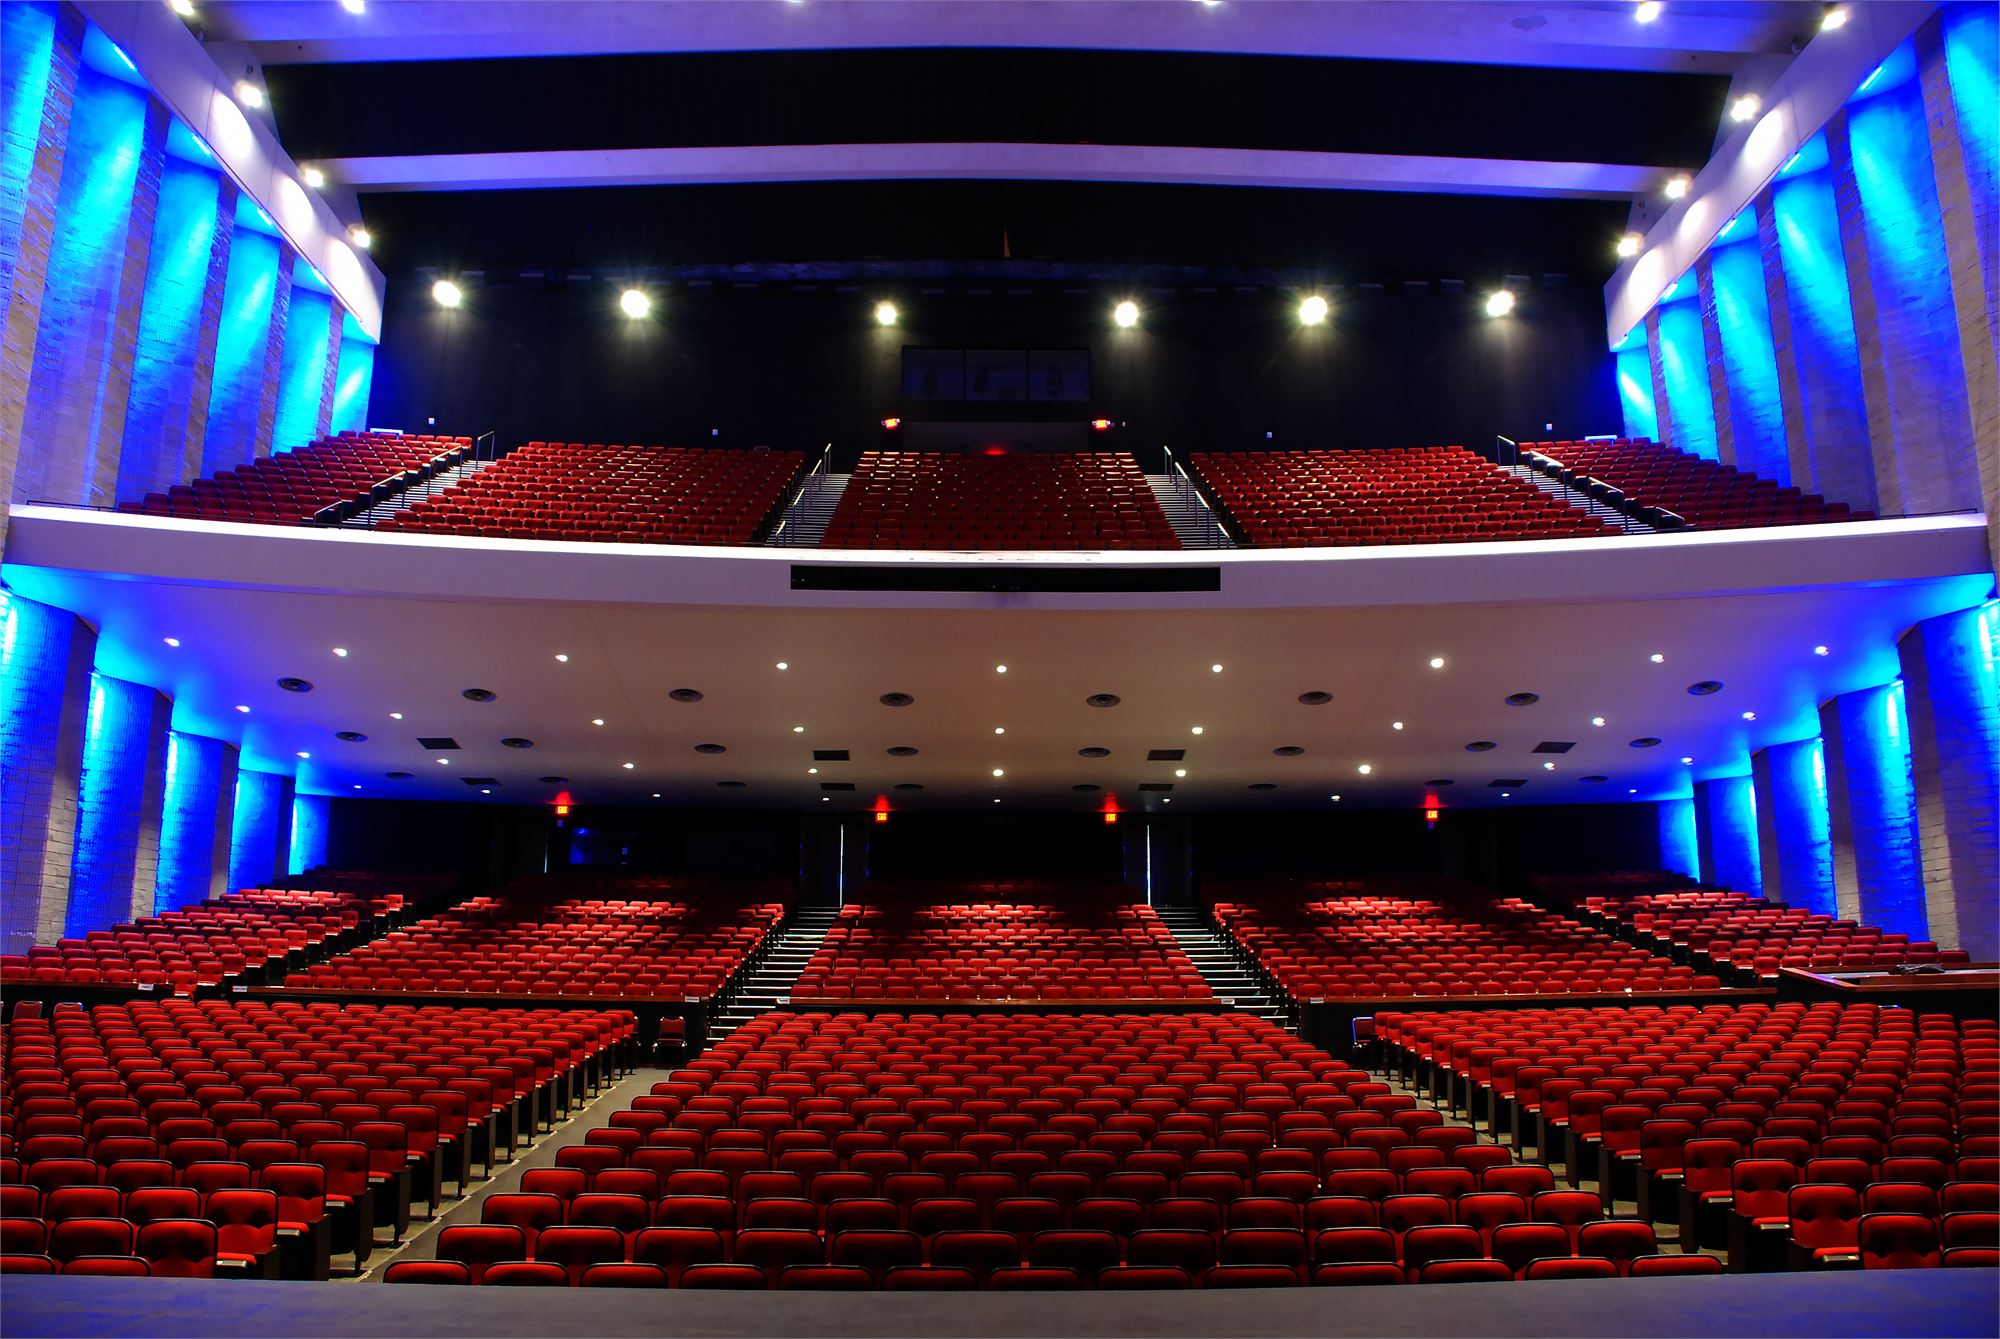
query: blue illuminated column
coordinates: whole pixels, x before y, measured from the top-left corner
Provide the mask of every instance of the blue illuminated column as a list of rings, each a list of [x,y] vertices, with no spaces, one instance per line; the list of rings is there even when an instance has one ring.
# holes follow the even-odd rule
[[[91,679],[65,934],[74,937],[151,914],[154,907],[171,714],[171,701],[152,688],[97,674]]]
[[[1755,789],[1750,775],[1696,782],[1693,799],[1701,882],[1752,894],[1762,890]]]
[[[198,475],[213,382],[217,338],[238,193],[234,185],[211,166],[169,156],[162,177],[137,352],[118,475],[118,501],[136,501]]]
[[[83,23],[75,7],[41,3],[0,4],[0,203],[0,491],[0,498],[21,501],[15,486],[29,375],[33,364],[79,62]],[[0,507],[0,541],[4,541],[7,509]]]
[[[1975,961],[1993,961],[2000,949],[1995,917],[2000,915],[2000,859],[1996,859],[1996,806],[2000,806],[2000,688],[1996,688],[1996,656],[2000,654],[2000,604],[1993,603],[1930,619],[1913,626],[1899,642],[1928,923],[1931,937],[1944,946],[1965,948]]]
[[[229,887],[231,891],[266,885],[285,873],[289,860],[294,793],[294,778],[245,769],[238,772],[229,865]]]
[[[1914,81],[1904,81],[1851,104],[1826,127],[1841,236],[1854,315],[1878,499],[1885,514],[1922,514],[1979,508],[1981,496],[1963,360],[1922,97]]]
[[[1751,754],[1762,883],[1766,897],[1832,916],[1836,910],[1825,760],[1819,738],[1770,746]]]
[[[1990,4],[1946,4],[1919,28],[1914,39],[1962,358],[1966,375],[1969,411],[1992,552],[2000,556],[2000,365],[2000,323],[1996,323],[1996,251],[2000,245],[2000,85],[2000,11]]]
[[[334,343],[338,334],[340,312],[328,293],[294,282],[283,342],[280,379],[271,446],[272,451],[288,451],[310,444],[319,433],[328,366],[338,357]]]
[[[53,943],[63,932],[75,838],[78,781],[81,770],[96,634],[87,624],[69,612],[0,592],[0,952],[17,956],[33,943]]]
[[[1694,800],[1688,798],[1657,801],[1661,869],[1697,879],[1701,878],[1701,869]]]
[[[1819,712],[1824,743],[1835,893],[1839,915],[1921,940],[1929,937],[1920,859],[1904,687],[1899,683],[1844,694],[1822,705]]]
[[[143,90],[86,67],[78,73],[22,427],[13,493],[17,498],[98,504],[114,498],[168,123],[164,107]]]
[[[237,748],[222,741],[174,731],[169,743],[155,908],[157,914],[195,904],[227,892],[238,760]]]
[[[1669,292],[1674,296],[1658,304],[1647,316],[1648,345],[1662,442],[1678,450],[1713,460],[1718,458],[1717,425],[1699,304],[1693,299],[1693,278],[1683,278]]]
[[[290,847],[287,872],[296,875],[326,864],[330,817],[330,798],[322,795],[296,795],[294,803]]]
[[[1776,182],[1757,198],[1756,216],[1777,375],[1793,484],[1861,511],[1878,509],[1867,410],[1862,393],[1859,355],[1825,138],[1821,134],[1781,171]]]
[[[362,429],[366,426],[376,346],[368,340],[349,315],[344,322],[334,386],[328,432],[335,434],[345,431]]]
[[[286,324],[290,306],[291,264],[287,246],[273,234],[243,226],[240,207],[223,294],[210,404],[202,449],[202,474],[212,474],[270,454]]]
[[[1784,485],[1792,481],[1761,254],[1756,244],[1754,214],[1746,211],[1728,224],[1720,240],[1697,264],[1696,272],[1721,460]]]

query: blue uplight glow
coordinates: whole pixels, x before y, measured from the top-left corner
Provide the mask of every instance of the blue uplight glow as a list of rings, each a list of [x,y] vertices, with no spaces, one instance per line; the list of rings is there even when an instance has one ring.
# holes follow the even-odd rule
[[[309,444],[318,433],[318,414],[322,400],[331,340],[332,301],[326,294],[295,285],[292,291],[281,357],[280,387],[272,441],[272,451],[288,451]]]
[[[1877,96],[1903,86],[1916,78],[1917,65],[1913,41],[1906,41],[1894,51],[1866,77],[1849,99],[1850,106],[1867,97]]]
[[[1664,304],[1658,309],[1659,355],[1673,446],[1714,461],[1718,456],[1717,431],[1700,313],[1695,302]]]
[[[216,473],[254,457],[255,419],[261,395],[282,245],[274,238],[238,227],[233,236],[218,332],[209,415],[203,454],[203,473]]]
[[[171,156],[162,166],[144,300],[141,313],[117,488],[118,501],[135,501],[182,481],[185,441],[195,387],[195,357],[182,354],[200,347],[200,329],[217,226],[220,179],[216,170]]]
[[[376,347],[362,338],[354,337],[344,329],[340,347],[330,431],[334,433],[360,429],[366,425]],[[347,323],[352,324],[351,314]]]
[[[1791,465],[1779,390],[1778,370],[1760,247],[1741,244],[1719,247],[1710,253],[1710,280],[1716,332],[1720,342],[1737,465],[1784,485],[1791,483]]]
[[[1641,342],[1635,347],[1622,347],[1614,357],[1615,374],[1623,417],[1624,432],[1627,437],[1657,440],[1659,435],[1658,419],[1652,384],[1649,353],[1643,342],[1643,327],[1635,327],[1634,333],[1641,336]],[[1633,343],[1629,335],[1624,345]]]

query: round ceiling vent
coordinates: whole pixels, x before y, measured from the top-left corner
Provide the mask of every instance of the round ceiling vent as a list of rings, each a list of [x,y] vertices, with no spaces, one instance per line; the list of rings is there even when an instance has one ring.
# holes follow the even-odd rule
[[[538,778],[541,783],[548,784],[564,784],[569,781],[569,777],[558,775],[546,775]]]
[[[1330,703],[1332,699],[1332,694],[1328,692],[1315,690],[1301,694],[1297,700],[1302,704],[1312,706],[1324,705]]]
[[[1656,747],[1663,741],[1656,737],[1639,737],[1629,741],[1630,747],[1640,749]]]
[[[1532,706],[1540,700],[1538,694],[1524,691],[1508,695],[1505,699],[1507,705],[1518,707]]]
[[[914,697],[908,693],[900,692],[890,692],[882,695],[879,699],[882,705],[899,708],[911,705],[914,701]]]
[[[1269,791],[1277,789],[1276,783],[1250,783],[1248,789],[1255,791]]]
[[[1585,775],[1579,779],[1583,784],[1598,784],[1606,782],[1609,778],[1603,775]]]
[[[1273,755],[1281,757],[1296,757],[1305,754],[1305,749],[1301,746],[1291,745],[1277,747],[1273,749]]]
[[[500,741],[503,746],[514,749],[528,749],[534,746],[533,740],[522,737],[505,737]]]
[[[747,783],[740,780],[724,780],[716,783],[719,788],[736,789],[746,788]]]
[[[462,691],[462,696],[468,700],[479,703],[486,703],[495,700],[497,696],[494,692],[481,688],[470,688]]]
[[[716,743],[701,743],[694,746],[695,752],[706,754],[721,754],[727,751],[726,746]]]
[[[1724,684],[1719,681],[1708,680],[1697,682],[1689,685],[1686,691],[1691,695],[1698,696],[1705,696],[1714,694],[1722,690]]]
[[[1095,708],[1111,708],[1120,704],[1122,700],[1118,695],[1107,693],[1097,693],[1086,698],[1087,704]]]
[[[697,703],[703,700],[704,694],[698,690],[687,688],[678,688],[668,692],[668,697],[673,701],[686,704]]]
[[[1101,758],[1109,756],[1111,751],[1107,748],[1102,746],[1088,746],[1078,750],[1079,756],[1086,758]]]
[[[1076,792],[1095,792],[1101,790],[1100,785],[1093,783],[1078,783],[1072,785],[1071,789]]]
[[[413,774],[406,771],[389,771],[384,774],[386,778],[399,780],[412,778]]]
[[[1439,788],[1453,786],[1455,783],[1454,779],[1446,778],[1435,778],[1425,782],[1424,785],[1429,788]]]
[[[357,743],[366,741],[369,736],[360,732],[348,730],[336,732],[335,738],[345,742]]]
[[[893,788],[897,790],[906,791],[918,791],[924,789],[923,783],[906,782],[902,783],[896,783]]]
[[[307,693],[313,691],[314,686],[311,681],[296,677],[284,677],[276,681],[278,687],[284,691],[296,693]]]
[[[887,749],[888,756],[903,758],[917,756],[920,750],[913,746],[902,745],[904,746],[893,746]]]
[[[1481,753],[1494,750],[1498,746],[1494,741],[1486,740],[1479,740],[1468,743],[1465,747],[1465,751],[1477,753]]]

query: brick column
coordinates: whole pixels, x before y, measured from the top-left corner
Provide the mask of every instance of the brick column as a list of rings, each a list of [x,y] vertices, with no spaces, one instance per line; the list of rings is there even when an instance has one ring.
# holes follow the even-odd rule
[[[14,487],[17,499],[102,504],[115,500],[119,452],[127,410],[169,118],[163,104],[142,90],[86,68],[78,76],[56,215],[59,222],[50,249]]]
[[[1839,112],[1826,127],[1840,232],[1854,317],[1878,500],[1884,514],[1901,515],[1977,509],[1981,504],[1968,407],[1967,386],[1920,95],[1907,84],[1876,95]]]
[[[1704,366],[1715,424],[1718,458],[1724,464],[1738,464],[1732,409],[1731,390],[1722,338],[1716,313],[1711,250],[1698,257],[1694,270],[1703,342]]]
[[[1663,368],[1659,308],[1657,304],[1647,311],[1644,321],[1648,367],[1658,431],[1657,441],[1662,445],[1679,449],[1678,435],[1667,393]]]
[[[2000,204],[1996,204],[1996,173],[2000,173],[1994,107],[2000,96],[1995,73],[1996,17],[1991,5],[1950,5],[1933,14],[1914,34],[1919,79],[1968,398],[1968,412],[1981,497],[1989,525],[1989,552],[2000,558],[2000,317],[1996,317],[1995,251],[2000,248]]]
[[[31,944],[52,943],[62,936],[68,899],[77,815],[77,802],[96,633],[72,613],[14,596],[6,597],[0,620],[0,952],[18,956]]]
[[[293,258],[289,247],[280,242],[281,257],[272,300],[271,323],[265,345],[262,386],[256,412],[253,446],[255,457],[268,457],[273,450],[278,401],[283,379],[283,361],[293,288]]]
[[[0,5],[0,140],[0,544],[4,544],[8,508],[21,499],[16,489],[21,436],[41,314],[84,26],[80,13],[71,6],[21,3]]]
[[[171,737],[155,911],[160,913],[195,904],[229,891],[228,878],[239,750],[223,741],[176,732]]]
[[[1771,746],[1751,754],[1762,881],[1765,896],[1831,916],[1836,910],[1825,769],[1820,740],[1814,739]]]
[[[210,400],[197,473],[212,474],[269,454],[281,349],[272,348],[274,337],[280,345],[289,308],[290,256],[283,242],[267,233],[241,227],[233,231],[224,284]]]
[[[152,914],[155,903],[172,702],[156,690],[100,674],[92,677],[84,747],[66,934],[73,937]]]
[[[1702,876],[1694,803],[1692,799],[1682,798],[1656,802],[1659,831],[1660,868],[1698,879]]]
[[[291,839],[287,872],[297,874],[326,865],[330,816],[330,796],[301,794],[295,796]]]
[[[1762,891],[1755,795],[1751,776],[1745,775],[1695,783],[1693,800],[1701,882],[1752,894]]]
[[[2000,704],[1996,704],[1995,640],[2000,637],[2000,606],[1990,604],[1917,623],[1898,643],[1910,735],[1913,780],[1928,922],[1931,937],[1944,946],[1965,948],[1976,961],[1994,961],[2000,949],[1995,916],[2000,913],[2000,860],[1996,860],[1996,777],[2000,777]]]
[[[284,874],[289,857],[294,791],[294,778],[240,769],[234,799],[229,865],[229,888],[233,891],[265,885]]]
[[[1822,705],[1819,711],[1824,749],[1834,884],[1838,916],[1909,934],[1914,941],[1929,938],[1918,846],[1909,736],[1903,690],[1893,684],[1844,694]]]
[[[1784,485],[1792,482],[1782,399],[1779,391],[1771,321],[1759,248],[1754,239],[1754,219],[1748,213],[1732,226],[1730,243],[1705,252],[1696,268],[1721,460]]]

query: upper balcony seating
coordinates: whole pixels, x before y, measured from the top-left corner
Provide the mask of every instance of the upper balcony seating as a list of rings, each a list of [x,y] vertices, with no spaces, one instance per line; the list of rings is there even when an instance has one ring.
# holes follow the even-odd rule
[[[584,1101],[586,1087],[609,1079],[620,1047],[636,1030],[631,1013],[357,1005],[281,1000],[167,999],[41,1011],[18,1006],[0,1034],[0,1245],[14,1269],[20,1252],[48,1260],[41,1272],[325,1278],[330,1253],[352,1253],[359,1270],[380,1225],[406,1230],[413,1199],[437,1210],[445,1180],[465,1189],[474,1160],[490,1171],[497,1154]]]
[[[468,438],[346,432],[291,451],[274,454],[219,474],[172,487],[166,494],[149,494],[143,503],[126,503],[119,511],[192,519],[288,525],[306,524],[326,506],[365,499],[373,487],[421,466],[447,452],[472,447]]]
[[[1846,503],[1834,502],[1723,464],[1642,439],[1520,443],[1522,451],[1535,451],[1624,492],[1635,503],[1662,508],[1680,515],[1695,529],[1725,529],[1870,519],[1873,512],[1851,511]]]
[[[338,880],[347,886],[329,889],[251,889],[127,924],[89,932],[82,937],[30,948],[24,956],[0,958],[0,981],[162,987],[176,994],[189,994],[312,946],[403,908],[404,895],[377,883]]]
[[[703,545],[746,545],[777,505],[804,460],[799,452],[541,442],[530,442],[442,492],[388,517],[381,526],[389,531],[542,540]]]
[[[1541,882],[1544,890],[1567,897],[1585,917],[1629,925],[1641,943],[1703,955],[1721,967],[1752,971],[1760,976],[1776,976],[1782,968],[1830,971],[1885,969],[1904,963],[1964,964],[1970,957],[1964,950],[1942,950],[1932,941],[1911,941],[1908,935],[1777,903],[1752,894],[1698,887],[1680,876],[1668,874],[1631,874]]]
[[[1601,930],[1512,898],[1498,899],[1474,889],[1439,886],[1415,889],[1339,882],[1279,886],[1210,884],[1215,917],[1292,997],[1491,995],[1703,990],[1720,987],[1719,979],[1616,939]]]
[[[1118,549],[1175,550],[1182,546],[1134,459],[1124,452],[1042,453],[997,456],[919,451],[886,452],[865,451],[821,540],[821,547],[855,549],[1105,550]]]
[[[542,881],[528,881],[501,897],[479,897],[289,976],[286,985],[327,990],[676,998],[714,995],[785,916],[775,891],[766,901],[744,902],[740,890],[718,892],[666,879],[616,879],[589,888],[593,894],[550,901]],[[661,900],[678,894],[690,901]]]
[[[1603,536],[1617,533],[1601,521],[1572,507],[1459,445],[1416,448],[1195,453],[1191,463],[1242,529],[1251,546],[1260,548],[1474,542]]]
[[[1084,889],[1055,895],[1045,887],[967,889],[961,886],[925,894],[915,889],[864,893],[865,903],[847,903],[792,989],[794,999],[1069,1000],[1208,999],[1212,991],[1151,907],[1131,904],[1127,889]],[[931,900],[966,897],[993,899],[946,905]]]

